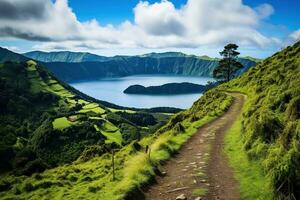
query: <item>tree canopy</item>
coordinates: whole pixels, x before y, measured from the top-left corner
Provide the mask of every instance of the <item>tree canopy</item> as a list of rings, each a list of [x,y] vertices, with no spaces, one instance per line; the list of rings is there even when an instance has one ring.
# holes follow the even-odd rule
[[[224,50],[219,54],[224,57],[219,61],[219,64],[213,72],[213,77],[217,79],[220,79],[227,82],[234,78],[235,73],[237,70],[242,68],[243,66],[238,60],[238,55],[241,54],[237,51],[236,50],[238,49],[238,45],[229,43],[224,48]]]

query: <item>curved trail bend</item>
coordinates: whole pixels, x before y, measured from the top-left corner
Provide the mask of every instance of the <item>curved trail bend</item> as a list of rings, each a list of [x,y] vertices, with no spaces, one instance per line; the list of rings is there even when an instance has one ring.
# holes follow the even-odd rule
[[[166,172],[164,177],[157,176],[155,179],[156,183],[149,188],[145,193],[146,200],[174,200],[179,196],[183,194],[186,196],[187,200],[193,200],[200,196],[202,200],[236,200],[241,199],[238,190],[238,184],[234,178],[232,170],[229,166],[226,158],[223,154],[224,141],[224,137],[227,131],[232,125],[241,112],[244,101],[242,94],[234,93],[230,93],[234,98],[234,100],[228,111],[218,118],[200,128],[197,133],[193,136],[185,143],[176,156],[171,159],[163,165],[161,171]]]

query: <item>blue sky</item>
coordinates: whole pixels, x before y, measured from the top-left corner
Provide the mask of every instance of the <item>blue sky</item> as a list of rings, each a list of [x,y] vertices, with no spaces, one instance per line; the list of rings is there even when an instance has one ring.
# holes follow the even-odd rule
[[[126,19],[133,20],[134,17],[132,9],[136,6],[139,0],[107,0],[109,1],[101,0],[84,0],[84,4],[79,0],[69,0],[70,7],[74,10],[80,20],[85,21],[94,18],[105,24],[118,24]],[[299,28],[300,14],[299,16],[300,5],[300,1],[296,0],[244,0],[243,3],[252,7],[256,7],[261,4],[267,3],[273,6],[275,10],[275,12],[267,21],[276,25],[282,25],[286,26],[289,30],[295,30]],[[186,4],[187,0],[170,0],[176,7],[179,7]],[[158,2],[160,1],[154,0],[147,0],[151,3]]]
[[[133,9],[139,2],[139,0],[106,0],[108,1],[102,0],[85,0],[83,5],[81,0],[69,0],[70,7],[74,10],[80,20],[85,21],[94,18],[105,24],[113,24],[117,25],[127,19],[132,21],[134,20]],[[185,4],[187,0],[173,0],[171,1],[177,8]],[[156,0],[147,0],[151,3],[160,2]]]
[[[134,19],[133,11],[132,9],[138,4],[139,0],[111,0],[107,1],[103,0],[85,0],[83,5],[82,1],[76,0],[69,0],[70,7],[74,10],[79,20],[84,21],[94,18],[100,22],[104,24],[111,24],[116,25],[121,23],[127,19],[133,21]],[[275,11],[274,14],[269,17],[266,21],[268,27],[263,27],[259,29],[268,35],[278,35],[282,37],[286,36],[289,32],[294,31],[300,28],[300,0],[244,0],[243,3],[252,7],[256,7],[262,4],[266,3],[271,4]],[[186,4],[187,0],[171,0],[172,3],[178,8]],[[147,0],[151,3],[160,2],[156,0]],[[281,30],[276,33],[277,29]]]
[[[57,51],[63,50],[78,51],[87,51],[98,54],[106,55],[127,54],[131,55],[151,52],[180,51],[191,54],[201,55],[218,56],[218,53],[227,42],[234,42],[238,44],[243,55],[248,55],[261,58],[267,57],[283,47],[300,39],[300,1],[296,0],[208,0],[150,0],[146,1],[132,0],[68,0],[27,0],[26,3],[18,0],[2,0],[0,5],[3,9],[9,4],[7,15],[0,14],[0,46],[6,47],[17,52],[24,52],[34,50]]]

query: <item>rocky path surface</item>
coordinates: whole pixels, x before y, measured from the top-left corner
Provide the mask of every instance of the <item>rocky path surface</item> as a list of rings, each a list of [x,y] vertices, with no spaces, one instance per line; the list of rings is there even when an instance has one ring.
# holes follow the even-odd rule
[[[163,165],[161,170],[165,176],[156,176],[156,183],[149,188],[145,193],[146,200],[231,200],[236,200],[241,199],[239,195],[237,183],[233,176],[233,173],[227,162],[225,155],[223,155],[223,143],[225,134],[239,115],[242,109],[244,100],[242,94],[230,93],[234,97],[234,101],[228,111],[222,116],[200,128],[198,132],[191,138],[187,142],[181,149],[176,156]]]

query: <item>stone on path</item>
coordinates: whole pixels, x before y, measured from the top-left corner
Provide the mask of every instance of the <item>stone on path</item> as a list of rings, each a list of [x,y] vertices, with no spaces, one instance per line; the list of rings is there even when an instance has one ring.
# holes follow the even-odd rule
[[[187,200],[187,196],[186,198],[185,194],[182,194],[178,196],[177,195],[176,200]]]
[[[201,197],[197,197],[193,200],[202,200],[202,198]]]
[[[161,172],[161,176],[166,176],[167,174],[167,172],[163,171]]]

